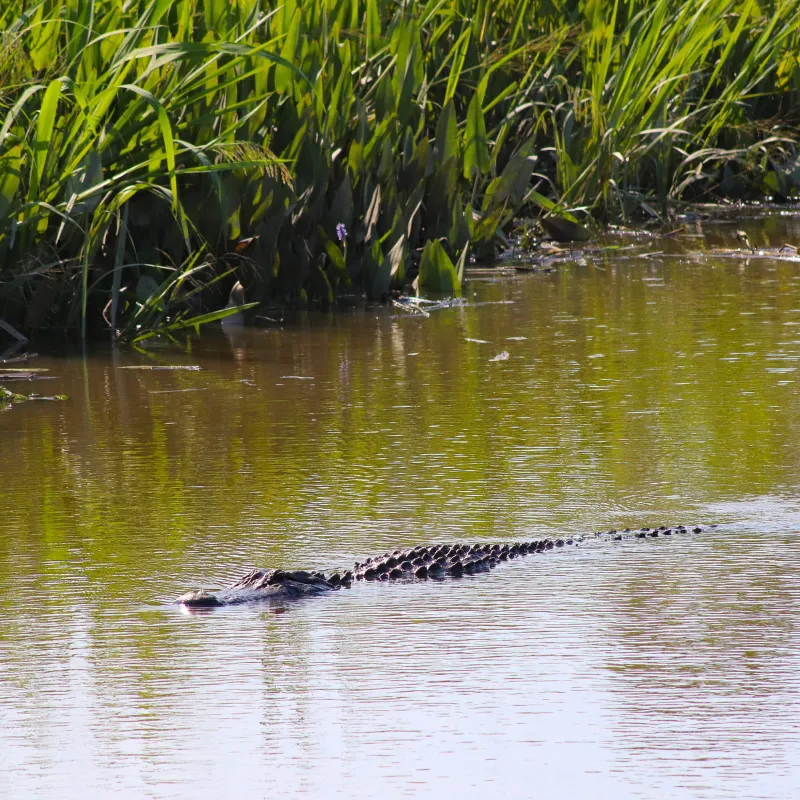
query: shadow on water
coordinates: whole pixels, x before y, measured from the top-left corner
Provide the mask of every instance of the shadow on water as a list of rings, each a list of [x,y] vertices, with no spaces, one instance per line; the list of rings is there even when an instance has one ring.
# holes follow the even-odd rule
[[[343,313],[310,322],[189,339],[188,350],[36,359],[66,403],[21,405],[0,416],[0,664],[0,748],[5,797],[106,797],[262,796],[289,785],[292,796],[460,796],[782,798],[800,793],[798,641],[800,477],[800,275],[793,261],[716,256],[745,225],[754,247],[776,247],[800,239],[796,217],[699,227],[695,259],[665,252],[643,259],[607,253],[545,274],[482,274],[468,285],[467,304],[420,317],[396,310]],[[396,547],[451,541],[503,541],[677,522],[722,522],[702,535],[619,542],[596,540],[457,580],[403,585],[366,584],[292,605],[223,608],[210,615],[185,616],[170,602],[187,588],[228,585],[254,566],[331,570]]]

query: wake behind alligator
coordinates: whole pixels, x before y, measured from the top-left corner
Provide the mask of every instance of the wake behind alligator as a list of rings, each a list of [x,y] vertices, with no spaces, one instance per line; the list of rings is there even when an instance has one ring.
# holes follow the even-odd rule
[[[176,602],[188,608],[211,607],[261,601],[280,601],[349,588],[357,581],[413,582],[434,579],[457,578],[490,570],[505,561],[584,542],[587,537],[575,537],[526,541],[507,544],[488,543],[478,544],[444,544],[394,551],[356,563],[352,569],[325,574],[318,571],[272,569],[255,569],[228,588],[219,591],[193,590],[181,596]],[[704,527],[679,525],[672,528],[667,527],[615,530],[595,533],[592,538],[609,537],[615,540],[642,539],[702,532]]]

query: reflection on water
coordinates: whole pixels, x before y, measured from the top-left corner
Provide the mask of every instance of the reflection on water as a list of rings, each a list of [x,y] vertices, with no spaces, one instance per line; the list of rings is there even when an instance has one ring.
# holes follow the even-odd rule
[[[467,299],[486,302],[414,319],[377,310],[192,341],[190,351],[37,360],[67,403],[19,406],[0,415],[0,667],[0,783],[5,797],[341,796],[587,797],[782,798],[800,794],[800,647],[797,640],[800,416],[800,276],[794,263],[764,260],[688,260],[660,241],[651,248],[668,254],[644,259],[610,255],[551,274],[472,281]],[[279,609],[237,607],[202,616],[184,616],[168,602],[189,587],[225,585],[253,565],[332,568],[393,547],[440,541],[507,540],[557,532],[699,520],[724,524],[702,535],[620,543],[600,541],[509,563],[470,579],[402,586],[366,585]],[[750,234],[759,247],[799,239],[796,219],[773,219]],[[726,227],[718,226],[698,246],[726,241]],[[141,370],[144,365],[200,366],[200,370]]]

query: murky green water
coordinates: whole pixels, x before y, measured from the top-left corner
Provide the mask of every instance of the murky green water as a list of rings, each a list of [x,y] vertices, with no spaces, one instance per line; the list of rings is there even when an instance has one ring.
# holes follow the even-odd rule
[[[5,798],[388,797],[784,798],[800,794],[800,571],[800,263],[762,258],[687,257],[681,249],[729,245],[739,223],[707,227],[689,240],[634,240],[635,248],[563,266],[551,274],[478,277],[469,284],[468,305],[416,318],[379,309],[194,340],[189,353],[171,349],[79,359],[36,358],[54,379],[24,389],[69,394],[68,403],[18,405],[0,415],[0,795]],[[337,567],[396,546],[452,540],[492,540],[678,521],[721,522],[719,529],[697,536],[620,543],[599,541],[503,565],[491,573],[447,582],[394,586],[369,584],[279,609],[236,607],[201,616],[184,615],[168,602],[188,588],[225,585],[252,566]],[[751,239],[760,246],[800,241],[800,219],[781,217],[750,224]],[[140,370],[141,365],[194,366],[198,370]],[[673,252],[641,259],[639,249]]]

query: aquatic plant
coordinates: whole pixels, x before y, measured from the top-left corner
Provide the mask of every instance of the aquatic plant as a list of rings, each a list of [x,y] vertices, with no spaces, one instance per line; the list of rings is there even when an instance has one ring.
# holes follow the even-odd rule
[[[669,203],[688,193],[722,189],[724,195],[736,197],[781,193],[775,185],[776,162],[798,163],[788,128],[795,122],[790,108],[800,87],[800,62],[797,58],[800,10],[796,3],[778,2],[759,6],[755,1],[705,0],[700,3],[678,3],[668,0],[622,3],[616,0],[610,8],[593,2],[585,6],[584,34],[579,45],[583,71],[570,99],[553,110],[561,203],[587,206],[605,215],[625,217],[635,210],[667,216]],[[800,182],[784,182],[783,198],[800,190]],[[741,184],[734,186],[733,171],[742,174]],[[791,143],[788,151],[775,158],[782,145]]]
[[[607,219],[643,212],[664,217],[674,200],[711,194],[792,196],[800,186],[800,163],[789,129],[800,86],[800,6],[787,0],[758,4],[753,0],[629,0],[550,3],[543,0],[288,0],[280,4],[259,0],[155,0],[127,3],[117,0],[8,0],[0,14],[0,317],[26,332],[50,325],[131,339],[220,319],[228,289],[238,278],[253,301],[329,305],[343,289],[379,298],[418,275],[417,289],[457,292],[467,258],[493,259],[516,216],[582,210]]]
[[[32,400],[57,401],[68,400],[67,396],[62,394],[50,396],[44,396],[33,393],[29,394],[18,393],[0,385],[0,410],[4,410],[16,403],[24,402]]]

